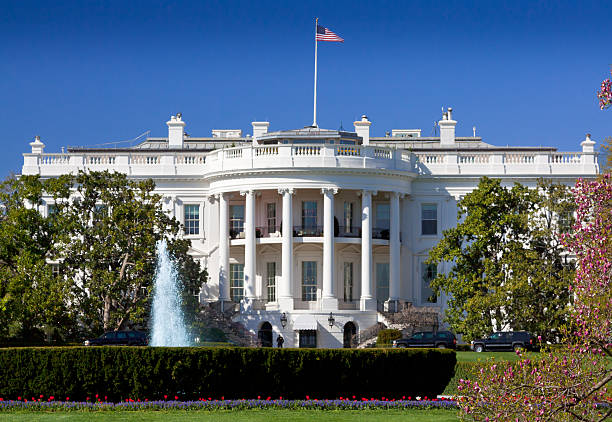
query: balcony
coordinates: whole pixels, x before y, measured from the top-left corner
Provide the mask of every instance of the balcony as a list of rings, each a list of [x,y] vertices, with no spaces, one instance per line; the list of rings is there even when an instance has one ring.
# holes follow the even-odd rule
[[[260,226],[256,227],[256,238],[260,238],[281,237],[282,235],[280,226]]]
[[[523,148],[480,150],[471,149],[451,151],[412,151],[378,146],[317,144],[313,145],[278,144],[280,145],[248,146],[220,149],[210,152],[135,151],[75,151],[61,154],[25,153],[22,174],[40,174],[44,176],[52,176],[85,170],[98,171],[106,170],[116,171],[135,176],[192,175],[197,176],[225,172],[254,169],[327,168],[388,170],[409,172],[417,174],[476,174],[480,175],[545,174],[584,175],[597,174],[596,152],[559,152],[534,148]]]
[[[361,236],[361,228],[359,227],[351,226],[353,227],[343,226],[337,226],[337,230],[335,234],[335,237],[349,238],[360,238]]]
[[[293,237],[323,237],[323,226],[293,226]]]

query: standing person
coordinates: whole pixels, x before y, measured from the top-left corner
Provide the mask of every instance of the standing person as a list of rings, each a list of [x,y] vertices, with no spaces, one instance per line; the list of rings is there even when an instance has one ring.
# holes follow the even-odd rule
[[[279,348],[283,348],[283,345],[284,341],[283,337],[279,334],[277,338],[277,347]]]

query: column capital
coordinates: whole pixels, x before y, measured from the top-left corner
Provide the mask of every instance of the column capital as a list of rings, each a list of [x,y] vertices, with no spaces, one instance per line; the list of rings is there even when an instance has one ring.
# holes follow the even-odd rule
[[[293,195],[295,191],[295,189],[293,188],[278,188],[278,193],[282,195],[286,194]]]
[[[401,192],[394,191],[390,192],[391,196],[392,197],[397,197],[399,199],[403,199],[407,194]]]
[[[365,195],[374,196],[378,194],[378,191],[376,190],[362,190],[362,194]]]
[[[326,195],[328,194],[335,195],[338,193],[338,188],[321,188],[321,194]]]
[[[248,194],[254,194],[257,192],[253,189],[244,189],[246,190],[241,190],[240,193],[241,196],[246,196]]]

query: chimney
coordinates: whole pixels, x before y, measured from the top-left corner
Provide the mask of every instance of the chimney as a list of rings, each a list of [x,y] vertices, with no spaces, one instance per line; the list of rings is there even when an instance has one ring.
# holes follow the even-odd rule
[[[182,113],[177,113],[177,116],[171,116],[171,120],[166,123],[168,126],[168,147],[181,149],[183,148],[184,132],[184,128],[186,123],[182,121]]]
[[[30,145],[32,149],[32,154],[43,154],[44,150],[45,144],[41,142],[40,137],[40,136],[36,135],[34,141],[30,143]]]
[[[362,145],[369,145],[369,141],[370,135],[369,136],[371,122],[370,122],[365,114],[361,116],[361,120],[354,122],[355,131],[362,139]]]
[[[438,122],[440,130],[440,146],[449,147],[455,147],[455,128],[457,121],[452,120],[452,108],[449,107],[447,112],[443,113],[442,119]]]
[[[252,144],[254,145],[258,145],[258,138],[264,135],[268,132],[268,130],[270,123],[268,122],[263,121],[257,122],[259,121],[254,121],[253,123],[252,121],[253,133],[253,140]]]
[[[595,142],[591,140],[591,134],[586,134],[585,140],[581,142],[582,150],[582,152],[590,152],[590,153],[594,152],[594,148]]]

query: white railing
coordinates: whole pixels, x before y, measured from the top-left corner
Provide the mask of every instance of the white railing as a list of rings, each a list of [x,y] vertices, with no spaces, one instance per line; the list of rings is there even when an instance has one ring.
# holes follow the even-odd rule
[[[337,146],[336,149],[336,155],[339,156],[361,156],[361,147],[357,146]]]
[[[205,154],[176,154],[176,164],[187,165],[200,165],[205,163]]]
[[[278,155],[278,146],[264,146],[262,147],[256,147],[254,148],[255,156],[271,156]]]
[[[304,146],[300,145],[301,146],[293,146],[293,155],[300,156],[317,156],[321,154],[321,146],[303,145]]]
[[[92,165],[114,165],[116,162],[116,158],[115,156],[107,155],[93,155],[89,156],[85,156],[85,163]]]
[[[504,156],[504,162],[510,164],[535,164],[535,154],[523,153],[505,153]]]
[[[461,164],[478,164],[489,163],[489,161],[490,155],[482,154],[463,154],[458,156],[458,162]]]
[[[455,151],[451,152],[396,150],[379,146],[320,144],[306,145],[278,144],[280,145],[246,146],[215,150],[211,152],[175,152],[163,151],[100,153],[75,152],[62,154],[24,154],[23,174],[59,175],[89,168],[123,172],[131,175],[153,177],[157,175],[205,175],[210,173],[239,171],[245,169],[329,167],[395,170],[434,175],[457,174],[488,175],[523,174],[569,174],[584,175],[597,174],[598,170],[595,153],[572,152],[562,153],[546,151]]]
[[[159,163],[161,158],[157,155],[131,155],[130,160],[131,164],[142,165],[155,165]]]
[[[40,158],[40,165],[63,165],[68,164],[70,159],[70,155],[66,154],[43,154]]]
[[[572,152],[570,153],[555,153],[551,154],[550,159],[550,163],[555,164],[570,164],[581,163],[582,157],[582,153],[576,153]]]
[[[390,149],[386,148],[375,147],[374,150],[374,157],[377,158],[391,159],[392,155],[392,151]]]
[[[418,162],[420,163],[427,164],[442,164],[444,161],[444,154],[424,153],[415,153]]]
[[[230,158],[228,159],[235,158],[241,158],[242,156],[242,148],[231,148],[233,149],[229,149],[225,150],[225,158]]]

